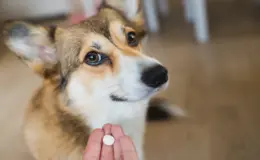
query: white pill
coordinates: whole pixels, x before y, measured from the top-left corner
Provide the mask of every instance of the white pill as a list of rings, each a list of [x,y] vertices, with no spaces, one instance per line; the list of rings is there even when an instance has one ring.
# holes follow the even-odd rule
[[[109,145],[109,146],[114,144],[115,140],[113,136],[109,135],[105,135],[103,138],[103,142],[105,145]]]

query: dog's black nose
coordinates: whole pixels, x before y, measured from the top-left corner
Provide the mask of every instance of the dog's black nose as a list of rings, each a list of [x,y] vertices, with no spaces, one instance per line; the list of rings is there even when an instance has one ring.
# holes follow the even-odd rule
[[[155,65],[157,66],[150,67],[144,70],[142,74],[141,79],[143,83],[150,87],[155,88],[159,87],[168,81],[168,72],[166,68],[161,65]]]

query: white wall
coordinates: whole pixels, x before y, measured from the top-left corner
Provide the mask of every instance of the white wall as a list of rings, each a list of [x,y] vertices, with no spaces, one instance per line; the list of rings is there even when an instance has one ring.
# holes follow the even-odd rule
[[[0,18],[1,20],[23,18],[28,18],[46,16],[50,15],[57,14],[67,13],[69,10],[69,0],[0,0]]]

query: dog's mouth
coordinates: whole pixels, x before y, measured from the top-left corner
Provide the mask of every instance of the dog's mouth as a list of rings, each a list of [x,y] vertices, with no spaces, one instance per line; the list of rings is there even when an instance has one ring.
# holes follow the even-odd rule
[[[149,97],[156,93],[159,89],[155,89],[157,90],[147,91],[147,93],[139,97],[123,96],[121,96],[113,94],[110,95],[111,100],[117,102],[135,102],[140,101]]]
[[[120,102],[124,102],[128,101],[128,99],[124,97],[121,97],[117,95],[111,94],[110,97],[112,101]]]
[[[122,96],[115,94],[111,94],[110,97],[111,100],[117,102],[135,102],[143,100],[152,96],[162,89],[166,88],[167,84],[160,87],[156,88],[151,89],[153,88],[151,88],[147,89],[140,97],[132,96]]]

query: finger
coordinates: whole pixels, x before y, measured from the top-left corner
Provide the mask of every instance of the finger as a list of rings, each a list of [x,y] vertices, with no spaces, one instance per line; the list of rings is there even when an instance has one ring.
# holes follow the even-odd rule
[[[93,131],[90,136],[88,141],[84,156],[83,155],[83,160],[98,159],[100,159],[100,154],[102,145],[102,141],[104,134],[103,130],[101,129],[97,129]]]
[[[121,141],[117,140],[114,145],[114,159],[117,160],[123,160],[122,153],[121,149],[120,142]]]
[[[111,130],[112,134],[115,139],[114,150],[114,156],[115,160],[119,160],[123,159],[122,154],[122,152],[120,144],[120,138],[124,136],[125,136],[125,135],[122,129],[119,125],[113,125]]]
[[[110,124],[106,124],[103,126],[103,130],[106,136],[107,135],[111,135],[112,131],[111,133],[112,127],[112,125]]]
[[[125,135],[122,129],[119,125],[113,125],[111,129],[112,134],[116,141],[117,140],[118,140]]]
[[[111,145],[109,146],[103,143],[102,148],[101,156],[101,160],[113,160],[114,157],[113,152],[113,145]],[[105,124],[103,128],[105,135],[111,135],[111,129],[112,125],[108,124]]]
[[[136,150],[134,144],[131,139],[131,138],[127,136],[123,136],[125,137],[120,138],[121,154],[123,155],[123,159],[125,160],[129,160],[138,159],[138,154],[137,156]]]

